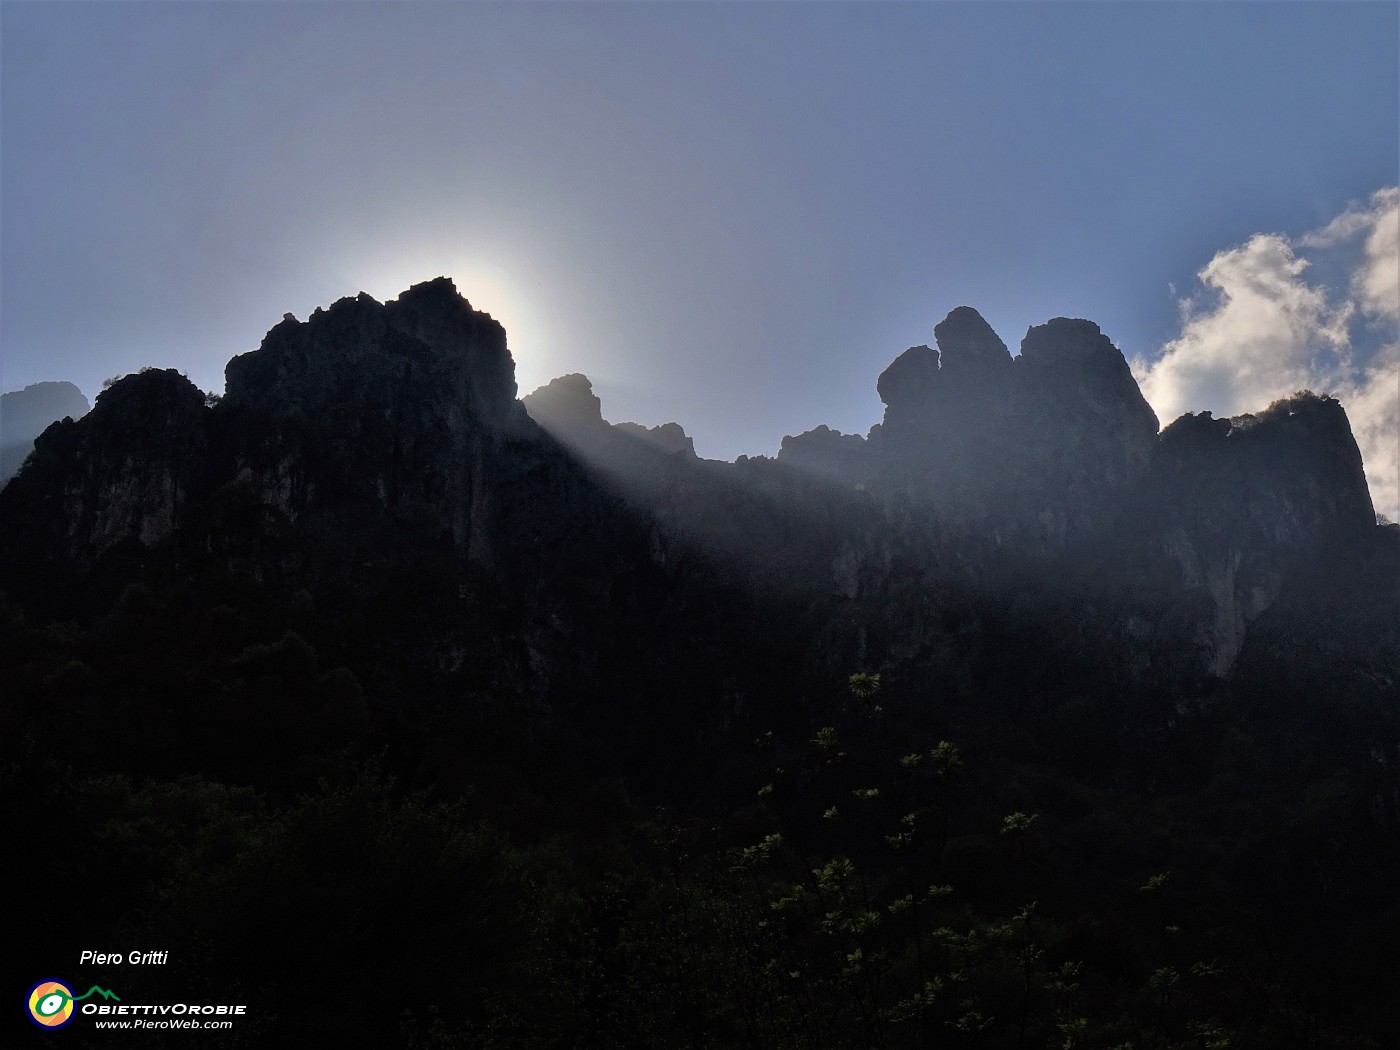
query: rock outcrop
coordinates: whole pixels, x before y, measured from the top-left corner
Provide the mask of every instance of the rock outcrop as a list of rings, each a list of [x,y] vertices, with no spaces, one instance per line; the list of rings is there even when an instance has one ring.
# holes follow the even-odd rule
[[[657,466],[643,451],[695,458],[694,442],[677,422],[669,422],[651,428],[632,422],[609,423],[603,416],[601,401],[593,391],[591,382],[587,376],[576,373],[559,377],[521,399],[532,419],[598,467],[625,475]]]
[[[1029,329],[1015,361],[1013,402],[1018,499],[1054,536],[1085,536],[1112,523],[1112,506],[1144,476],[1157,439],[1159,421],[1138,387],[1121,352],[1090,321],[1059,318]]]
[[[861,435],[841,433],[822,425],[798,435],[783,437],[777,458],[778,462],[817,476],[841,480],[853,485],[862,485],[868,480],[872,465],[871,445]]]
[[[959,306],[934,328],[938,350],[923,345],[906,350],[881,376],[876,388],[887,407],[876,450],[882,488],[912,496],[950,524],[983,526],[1016,540],[1060,544],[1104,523],[1099,513],[1106,500],[1141,478],[1158,428],[1155,416],[1143,398],[1122,355],[1092,322],[1059,318],[1029,330],[1016,359],[976,310]]]
[[[31,451],[35,440],[50,424],[68,418],[77,419],[86,414],[90,407],[88,398],[71,382],[39,382],[0,396],[0,487],[16,474]]]
[[[785,440],[779,461],[865,488],[886,504],[893,537],[908,533],[910,505],[934,527],[935,545],[959,544],[957,558],[985,565],[989,558],[1007,563],[1013,576],[1089,565],[1107,588],[1124,587],[1186,626],[1208,672],[1227,673],[1251,624],[1276,600],[1295,560],[1369,526],[1372,517],[1360,456],[1340,404],[1303,393],[1256,415],[1224,420],[1186,416],[1158,435],[1158,420],[1140,391],[1122,354],[1091,321],[1058,317],[1028,330],[1015,359],[977,311],[959,306],[934,328],[937,349],[924,345],[905,350],[880,376],[876,387],[886,407],[883,423],[864,441],[820,428]],[[890,541],[865,538],[866,549],[877,551]]]
[[[650,427],[628,421],[612,424],[613,430],[627,438],[640,442],[665,455],[678,455],[691,458],[696,456],[693,439],[688,436],[681,425],[675,422],[669,422]]]
[[[570,679],[579,653],[599,653],[597,666],[689,666],[687,633],[714,650],[747,643],[755,625],[726,610],[774,594],[796,603],[847,602],[875,620],[903,602],[932,602],[945,586],[992,589],[1015,604],[1029,587],[1066,591],[1068,574],[1083,582],[1095,623],[1158,623],[1171,646],[1199,651],[1201,673],[1227,674],[1253,624],[1285,590],[1294,567],[1321,547],[1375,528],[1357,446],[1338,402],[1306,393],[1232,421],[1187,415],[1161,433],[1118,348],[1090,321],[1057,318],[1028,330],[1016,358],[975,310],[960,306],[934,329],[936,345],[905,350],[878,379],[885,417],[866,439],[821,427],[784,439],[777,461],[757,457],[730,464],[700,460],[680,425],[609,424],[586,376],[565,375],[519,401],[504,329],[438,278],[382,305],[364,294],[274,326],[259,348],[228,363],[226,395],[215,404],[175,371],[147,371],[114,384],[86,417],[49,426],[22,472],[0,494],[8,545],[0,555],[0,584],[39,594],[51,573],[68,572],[77,594],[99,570],[118,582],[151,563],[204,561],[350,603],[417,588],[439,624],[423,659],[451,665],[474,647],[492,651],[518,687],[547,698],[589,680],[595,697],[608,695],[602,671]],[[707,658],[695,667],[696,702],[723,661]],[[919,631],[913,628],[890,651],[920,651]]]
[[[487,314],[476,313],[446,277],[412,287],[397,300],[382,305],[367,295],[343,299],[301,323],[290,316],[268,333],[259,349],[229,361],[221,413],[237,423],[230,428],[237,470],[250,470],[258,501],[287,524],[322,514],[340,514],[349,506],[391,510],[399,516],[440,523],[466,561],[488,564],[494,556],[494,538],[513,498],[507,451],[512,442],[529,442],[540,437],[515,397],[514,366],[507,349],[505,330]]]
[[[502,327],[458,295],[451,281],[443,278],[413,287],[384,305],[365,295],[341,300],[301,322],[289,315],[269,332],[258,349],[228,362],[225,396],[213,407],[188,380],[174,372],[146,371],[123,379],[104,392],[87,418],[54,426],[41,437],[34,458],[2,495],[0,510],[32,566],[90,567],[117,550],[138,561],[159,551],[202,551],[249,571],[348,587],[369,586],[410,557],[434,558],[447,579],[516,573],[535,577],[540,558],[562,557],[583,533],[609,531],[611,506],[531,420],[515,397],[514,369]]]
[[[1374,511],[1364,477],[1361,457],[1342,406],[1334,399],[1306,392],[1275,402],[1261,413],[1217,420],[1208,412],[1181,417],[1162,432],[1143,488],[1144,508],[1138,519],[1177,569],[1181,588],[1208,596],[1211,616],[1202,626],[1202,644],[1209,649],[1212,671],[1225,674],[1243,645],[1248,625],[1273,604],[1298,562],[1317,556],[1325,547],[1345,546],[1352,535],[1374,528]]]
[[[743,578],[820,592],[830,587],[830,567],[850,522],[851,507],[822,479],[814,478],[811,473],[764,457],[741,457],[738,463],[701,460],[695,455],[692,441],[675,422],[647,428],[635,423],[609,423],[586,375],[561,376],[521,399],[533,419],[564,445],[606,489],[615,492],[652,524],[652,554],[662,562],[696,555],[710,565]]]
[[[450,281],[439,278],[382,304],[365,295],[344,299],[302,321],[288,315],[255,350],[229,362],[225,396],[210,400],[178,373],[149,371],[118,381],[85,418],[49,427],[23,471],[0,495],[7,544],[0,552],[0,590],[34,607],[105,614],[126,586],[152,571],[205,571],[308,594],[323,607],[384,625],[375,642],[428,674],[456,674],[489,684],[492,697],[516,696],[637,734],[677,732],[677,726],[722,717],[713,709],[696,716],[700,699],[718,695],[722,664],[709,651],[743,651],[750,636],[734,606],[682,559],[666,559],[646,518],[605,487],[530,417],[516,397],[513,367],[501,326],[460,297]],[[668,720],[642,709],[659,691],[646,683],[676,672],[684,683],[666,685]]]
[[[593,391],[591,382],[587,376],[579,373],[572,373],[554,379],[521,399],[523,405],[534,420],[561,440],[576,444],[600,441],[610,424],[603,418],[601,401]]]
[[[165,543],[174,534],[192,498],[203,489],[209,440],[204,394],[175,370],[148,369],[121,380],[99,395],[93,410],[80,419],[67,418],[48,427],[36,440],[32,457],[3,493],[4,507],[23,507],[23,527],[8,528],[17,562],[62,560],[78,568],[90,568],[109,553],[126,549],[138,552]]]

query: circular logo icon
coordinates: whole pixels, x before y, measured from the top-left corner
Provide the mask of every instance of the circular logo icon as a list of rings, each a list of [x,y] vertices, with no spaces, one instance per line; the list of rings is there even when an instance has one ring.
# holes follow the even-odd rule
[[[60,981],[46,980],[37,984],[30,990],[27,1001],[30,1017],[38,1025],[50,1029],[62,1028],[71,1021],[74,1013],[74,1004],[71,990]]]

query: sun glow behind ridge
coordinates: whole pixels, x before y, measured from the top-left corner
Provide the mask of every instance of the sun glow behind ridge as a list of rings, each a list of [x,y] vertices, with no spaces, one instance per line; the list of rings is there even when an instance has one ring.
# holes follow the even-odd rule
[[[353,287],[382,302],[395,299],[411,286],[442,276],[449,277],[474,310],[489,314],[506,329],[508,347],[514,361],[518,388],[522,395],[549,381],[555,374],[547,322],[533,284],[521,276],[521,270],[478,253],[470,254],[448,250],[404,250],[386,257],[370,258],[343,275],[348,282],[342,287]]]

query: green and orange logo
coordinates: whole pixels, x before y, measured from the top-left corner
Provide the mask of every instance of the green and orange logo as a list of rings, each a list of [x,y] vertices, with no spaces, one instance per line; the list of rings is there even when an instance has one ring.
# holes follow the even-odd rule
[[[121,1000],[115,993],[95,985],[82,995],[76,997],[64,983],[52,980],[38,982],[30,991],[27,999],[29,1014],[35,1024],[48,1029],[62,1028],[71,1021],[75,1012],[74,1004],[95,994],[107,999]]]

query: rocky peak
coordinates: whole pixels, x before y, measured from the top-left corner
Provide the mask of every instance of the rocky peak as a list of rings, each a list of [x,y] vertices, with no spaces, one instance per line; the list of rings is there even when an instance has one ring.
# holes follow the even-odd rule
[[[206,396],[183,374],[174,369],[155,369],[151,368],[125,377],[99,394],[89,420],[92,428],[100,430],[103,437],[112,442],[138,441],[158,450],[169,441],[184,435],[193,421],[203,419]]]
[[[933,329],[938,350],[918,346],[905,352],[881,375],[878,390],[887,407],[878,442],[869,443],[884,484],[927,501],[945,521],[982,522],[1000,531],[1004,525],[1021,535],[1038,534],[1057,541],[1103,525],[1111,503],[1104,496],[1132,484],[1144,473],[1155,442],[1158,421],[1141,394],[1122,354],[1091,321],[1057,318],[1029,330],[1017,359],[976,310],[963,306],[952,311]]]
[[[40,441],[43,462],[7,505],[6,514],[53,520],[30,531],[36,561],[64,559],[84,565],[123,542],[129,550],[151,549],[184,530],[211,549],[241,545],[238,557],[264,558],[280,545],[294,549],[304,534],[339,535],[342,547],[305,560],[373,559],[412,529],[419,550],[439,545],[473,567],[495,564],[503,521],[529,518],[519,480],[545,440],[515,399],[514,371],[500,324],[471,308],[447,278],[415,286],[385,305],[362,293],[317,310],[305,322],[287,314],[264,338],[259,349],[232,359],[226,369],[226,396],[211,412],[202,393],[175,371],[145,371],[106,390],[88,416]],[[204,493],[195,524],[186,512],[198,491]],[[45,537],[69,537],[65,547]]]
[[[679,455],[690,458],[695,458],[694,442],[686,433],[681,425],[675,422],[668,422],[652,427],[646,427],[635,422],[623,421],[612,425],[613,431],[631,440],[638,441],[665,455]]]
[[[440,277],[411,287],[396,300],[387,304],[387,313],[392,326],[429,346],[462,356],[464,369],[489,398],[513,400],[516,395],[513,360],[508,353],[505,329],[487,313],[474,311],[449,278]]]
[[[908,349],[881,374],[877,388],[886,408],[878,439],[867,444],[875,459],[872,474],[881,478],[883,487],[905,493],[932,507],[945,520],[983,519],[1005,501],[1004,464],[997,461],[1009,439],[1011,358],[1004,344],[975,310],[959,306],[934,328],[938,350],[925,345]]]
[[[1184,415],[1162,431],[1146,482],[1148,518],[1185,588],[1209,595],[1212,615],[1201,637],[1212,653],[1211,669],[1224,675],[1241,649],[1248,625],[1273,603],[1281,592],[1293,558],[1311,556],[1328,544],[1346,544],[1347,538],[1373,526],[1374,515],[1360,455],[1343,407],[1335,399],[1302,391],[1255,413],[1219,420],[1207,412]]]
[[[566,438],[585,435],[591,431],[599,431],[608,425],[602,414],[601,400],[594,394],[591,381],[585,374],[573,373],[556,378],[521,399],[531,418],[555,435]]]
[[[438,397],[457,400],[470,417],[506,427],[519,417],[513,366],[503,327],[488,315],[474,311],[448,278],[443,277],[411,287],[397,299],[382,305],[365,293],[340,299],[327,310],[317,309],[305,323],[290,315],[268,332],[258,350],[232,358],[226,368],[226,395],[232,403],[257,403],[268,407],[298,405],[304,410],[329,410],[349,402],[374,404],[392,396],[394,389],[423,384],[440,386]]]
[[[1097,324],[1083,319],[1055,318],[1043,325],[1029,327],[1016,362],[1020,382],[1030,399],[1055,403],[1056,412],[1088,412],[1113,425],[1117,438],[1134,448],[1133,459],[1142,467],[1158,433],[1159,422],[1140,390],[1121,351],[1101,331]]]
[[[90,566],[105,553],[124,544],[144,550],[171,537],[190,498],[202,486],[208,442],[208,414],[205,394],[175,369],[146,369],[120,380],[99,395],[92,410],[79,420],[67,419],[48,428],[35,442],[34,453],[25,470],[5,490],[5,517],[13,523],[15,513],[24,519],[25,528],[10,530],[20,545],[30,547],[35,564],[57,552],[77,566]]]
[[[939,380],[939,351],[926,345],[913,346],[901,354],[882,372],[877,381],[877,392],[883,403],[892,407],[901,407],[923,403],[929,399]]]
[[[599,465],[629,473],[649,465],[648,457],[637,453],[679,454],[691,458],[695,457],[693,441],[678,423],[670,422],[650,428],[634,422],[609,423],[603,416],[601,400],[594,394],[590,378],[581,374],[569,374],[555,379],[521,399],[530,417],[556,437]]]
[[[778,461],[811,474],[839,479],[852,483],[864,482],[869,472],[870,449],[866,440],[859,435],[842,433],[822,425],[795,436],[786,436],[782,439]]]
[[[0,444],[7,445],[20,442],[31,442],[50,424],[65,417],[80,418],[89,410],[88,400],[72,382],[55,382],[47,381],[29,385],[20,390],[0,395]]]
[[[1122,354],[1102,332],[1097,324],[1089,320],[1056,317],[1042,325],[1029,327],[1020,347],[1020,359],[1027,364],[1042,364],[1059,367],[1081,366],[1094,361],[1111,368],[1123,361]]]
[[[445,276],[441,276],[413,285],[399,296],[397,302],[405,308],[432,311],[440,311],[452,314],[462,315],[473,312],[468,300],[461,295],[452,279]]]
[[[995,376],[1005,372],[1011,366],[1011,356],[1005,344],[976,310],[966,306],[960,306],[951,311],[934,329],[934,336],[942,356],[942,370],[948,380],[955,380],[967,377]]]
[[[1304,391],[1275,402],[1262,412],[1217,420],[1208,412],[1183,416],[1163,431],[1153,460],[1152,485],[1169,494],[1170,508],[1177,516],[1213,521],[1219,530],[1233,534],[1247,520],[1267,529],[1273,540],[1292,546],[1322,538],[1329,530],[1366,527],[1375,521],[1360,454],[1343,406],[1333,398]]]
[[[16,474],[33,447],[34,440],[52,423],[66,418],[79,419],[89,411],[89,401],[76,386],[69,382],[46,381],[32,384],[20,390],[0,395],[0,485]]]
[[[1056,505],[1056,514],[1072,529],[1076,520],[1099,520],[1104,490],[1121,490],[1144,475],[1157,440],[1158,420],[1140,390],[1121,351],[1090,320],[1057,318],[1028,330],[1015,364],[1017,415],[1025,428],[1028,481],[1040,488],[1039,502]]]

